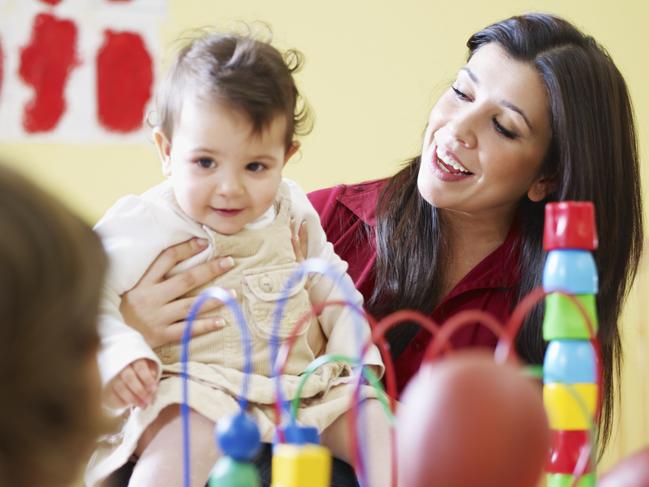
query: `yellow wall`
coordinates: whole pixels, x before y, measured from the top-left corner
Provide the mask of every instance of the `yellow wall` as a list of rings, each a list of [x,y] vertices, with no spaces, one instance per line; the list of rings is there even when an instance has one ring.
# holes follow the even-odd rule
[[[183,29],[235,20],[264,20],[272,26],[278,47],[298,47],[306,56],[307,64],[297,79],[317,114],[315,131],[303,140],[303,152],[289,166],[286,173],[308,190],[340,182],[351,182],[392,174],[402,160],[417,153],[427,114],[434,100],[462,64],[465,56],[464,42],[471,33],[490,22],[532,9],[560,14],[595,36],[610,52],[628,82],[636,110],[642,162],[649,158],[649,66],[646,36],[649,18],[649,4],[643,0],[546,0],[542,1],[474,0],[451,2],[412,0],[299,0],[233,0],[229,1],[168,0],[169,15],[161,32],[165,47]],[[45,143],[0,144],[0,158],[8,158],[60,195],[93,222],[119,195],[141,191],[161,178],[152,144],[107,145],[69,145]],[[649,339],[643,317],[649,314],[647,272],[643,267],[622,324],[627,352],[620,429],[605,461],[606,465],[649,441],[649,386],[643,376],[647,369]],[[647,162],[643,162],[643,178],[647,178]]]

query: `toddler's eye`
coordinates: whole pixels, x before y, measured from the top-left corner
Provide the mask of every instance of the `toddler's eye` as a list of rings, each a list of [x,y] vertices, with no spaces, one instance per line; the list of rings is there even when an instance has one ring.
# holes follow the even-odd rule
[[[200,158],[196,160],[196,162],[201,168],[208,169],[212,168],[214,164],[213,160],[209,158]]]
[[[266,167],[265,165],[259,162],[252,162],[248,164],[247,165],[246,167],[249,171],[254,172],[260,172],[267,168]]]

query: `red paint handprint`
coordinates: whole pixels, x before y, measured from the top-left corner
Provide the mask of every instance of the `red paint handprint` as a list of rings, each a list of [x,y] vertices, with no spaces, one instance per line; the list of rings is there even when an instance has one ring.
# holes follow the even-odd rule
[[[32,29],[31,38],[28,45],[21,49],[19,74],[23,81],[34,88],[35,93],[34,97],[25,107],[23,117],[23,125],[26,132],[31,133],[48,131],[53,129],[58,123],[66,109],[66,102],[64,96],[64,91],[70,72],[77,66],[78,62],[76,55],[77,35],[77,28],[75,23],[69,20],[60,19],[50,14],[40,14],[35,17]]]
[[[142,125],[146,106],[151,96],[153,79],[152,59],[140,35],[130,32],[117,32],[106,29],[104,42],[99,51],[96,62],[97,70],[97,110],[99,122],[108,130],[120,132],[129,132],[139,129]]]

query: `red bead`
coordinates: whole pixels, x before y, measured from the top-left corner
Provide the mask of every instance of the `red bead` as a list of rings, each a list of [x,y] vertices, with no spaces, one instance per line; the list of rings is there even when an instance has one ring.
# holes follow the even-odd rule
[[[598,244],[597,230],[596,230],[594,205],[590,202],[584,201],[566,201],[564,202],[548,203],[545,208],[544,247],[546,251],[557,249],[576,249],[593,250],[597,248]]]
[[[574,472],[578,460],[582,449],[587,446],[590,440],[590,435],[589,431],[583,430],[551,430],[551,446],[545,470],[549,473],[555,473],[570,474]],[[585,472],[590,472],[592,467],[589,459]]]

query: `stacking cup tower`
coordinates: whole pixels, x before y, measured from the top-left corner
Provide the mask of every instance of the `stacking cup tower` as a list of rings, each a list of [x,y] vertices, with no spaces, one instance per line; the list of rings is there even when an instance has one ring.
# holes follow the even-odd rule
[[[598,291],[598,275],[592,252],[598,245],[593,204],[589,202],[559,202],[546,205],[545,212],[544,249],[548,252],[543,275],[543,289],[550,294],[546,295],[543,328],[544,339],[549,342],[544,361],[544,385],[543,396],[551,431],[551,450],[546,467],[548,487],[568,487],[574,485],[573,473],[582,454],[589,446],[598,397],[596,360],[589,326],[581,311],[570,298],[556,291],[572,294],[579,301],[589,317],[593,333],[597,333],[596,295]],[[596,481],[592,463],[589,461],[577,486],[582,487],[594,486]]]

